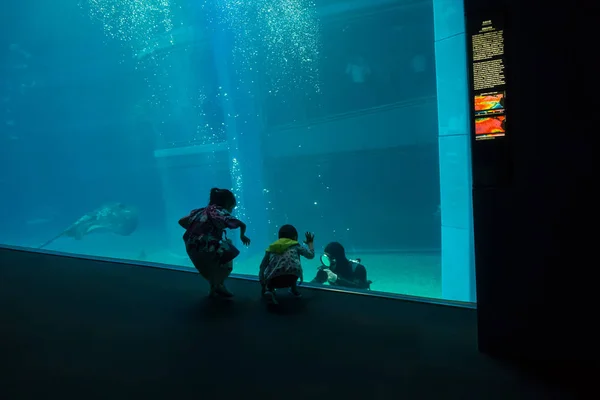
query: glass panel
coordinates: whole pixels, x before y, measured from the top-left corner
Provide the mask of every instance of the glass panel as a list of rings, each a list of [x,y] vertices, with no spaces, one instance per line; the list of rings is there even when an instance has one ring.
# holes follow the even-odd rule
[[[283,225],[292,224],[299,234],[281,233],[302,243],[306,231],[315,233],[315,258],[302,260],[305,283],[356,290],[368,288],[374,291],[469,301],[471,266],[470,204],[464,192],[469,186],[468,146],[459,139],[440,141],[438,124],[448,131],[447,111],[439,100],[440,88],[466,73],[466,66],[451,67],[449,63],[465,51],[458,32],[447,32],[447,37],[458,37],[451,57],[435,34],[439,18],[463,18],[452,0],[410,0],[232,0],[214,1],[168,0],[90,0],[27,4],[12,0],[0,45],[2,78],[0,82],[0,181],[5,193],[0,200],[0,243],[76,254],[153,262],[194,268],[185,248],[178,219],[207,204],[211,187],[229,188],[238,201],[233,214],[247,225],[251,244],[245,248],[236,229],[227,234],[240,253],[233,261],[233,273],[257,275],[263,257],[280,257],[273,246]],[[202,231],[194,245],[200,260],[210,248],[225,262],[227,243]],[[460,210],[443,224],[441,210]],[[465,91],[456,102],[467,104]]]

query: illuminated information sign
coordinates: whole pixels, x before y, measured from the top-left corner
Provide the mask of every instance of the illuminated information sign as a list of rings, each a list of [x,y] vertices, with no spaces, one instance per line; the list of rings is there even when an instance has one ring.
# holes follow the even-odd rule
[[[471,34],[473,101],[473,123],[475,135],[475,140],[491,140],[506,137],[506,117],[505,102],[506,94],[504,46],[504,29],[500,20],[483,20]]]

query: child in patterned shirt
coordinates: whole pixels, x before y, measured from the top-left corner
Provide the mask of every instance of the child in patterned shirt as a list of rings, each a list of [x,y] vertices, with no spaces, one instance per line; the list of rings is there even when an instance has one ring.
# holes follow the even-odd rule
[[[225,288],[224,281],[232,271],[232,260],[239,255],[239,251],[225,234],[225,229],[240,229],[240,239],[246,247],[251,243],[249,238],[245,236],[246,226],[243,222],[231,215],[236,205],[236,198],[230,190],[213,188],[210,193],[209,206],[191,211],[189,215],[180,219],[178,224],[186,229],[183,238],[188,256],[197,270],[210,284],[210,297],[230,297],[234,296]]]
[[[297,284],[298,279],[303,282],[303,272],[301,264],[300,256],[310,259],[314,259],[314,235],[306,231],[305,238],[306,247],[298,242],[298,234],[296,228],[291,225],[285,225],[280,228],[278,236],[280,238],[269,246],[261,263],[259,273],[259,277],[262,287],[262,294],[267,301],[273,304],[277,304],[275,293],[276,289],[281,288],[290,288],[291,293],[299,298],[302,294],[298,291]]]

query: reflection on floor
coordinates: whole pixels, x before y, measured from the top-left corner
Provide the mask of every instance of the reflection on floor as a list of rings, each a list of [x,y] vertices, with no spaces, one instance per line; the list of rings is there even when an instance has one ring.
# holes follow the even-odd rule
[[[402,294],[430,298],[441,298],[441,254],[433,252],[420,252],[384,253],[369,252],[365,253],[348,253],[349,258],[360,258],[368,270],[369,279],[373,281],[372,290],[383,292]],[[113,235],[91,235],[82,240],[77,241],[69,238],[56,240],[47,250],[103,257],[159,263],[193,268],[184,250],[183,245],[166,250],[164,243],[151,234],[137,233],[129,237],[121,237]],[[241,255],[234,265],[234,273],[245,275],[257,275],[262,255],[248,256],[243,251]],[[303,260],[306,279],[309,280],[313,278],[320,263],[317,256],[314,260]],[[15,245],[28,245],[20,243],[11,243]]]
[[[431,298],[441,298],[441,283],[440,256],[431,254],[399,253],[397,254],[371,254],[362,258],[362,262],[368,267],[369,278],[373,281],[372,290]],[[132,254],[125,254],[118,256],[105,253],[101,256],[142,261],[155,262],[170,265],[184,266],[193,269],[191,263],[185,254],[181,255],[171,251],[146,252],[146,257],[142,257]],[[262,256],[258,255],[253,257],[246,257],[236,262],[234,266],[234,274],[257,275]],[[312,279],[319,265],[318,261],[314,260],[308,261],[303,259],[303,265],[307,279]],[[351,254],[350,257],[357,256]],[[92,253],[88,255],[96,255]]]
[[[369,279],[373,281],[372,290],[431,298],[441,298],[441,281],[440,255],[428,253],[390,253],[382,254],[370,253],[368,254],[347,254],[351,258],[361,258],[362,263],[368,268]],[[241,274],[256,275],[261,261],[261,256],[243,260],[235,265],[235,272]],[[320,262],[316,260],[302,260],[307,280],[313,279]]]

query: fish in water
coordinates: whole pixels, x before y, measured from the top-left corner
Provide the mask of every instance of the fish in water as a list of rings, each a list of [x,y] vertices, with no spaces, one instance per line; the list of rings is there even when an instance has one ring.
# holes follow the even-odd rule
[[[129,236],[136,230],[138,223],[138,210],[122,203],[109,203],[91,212],[87,213],[58,235],[43,244],[39,248],[44,248],[62,236],[74,238],[78,240],[91,233],[96,232],[107,232],[117,234],[123,236]]]

